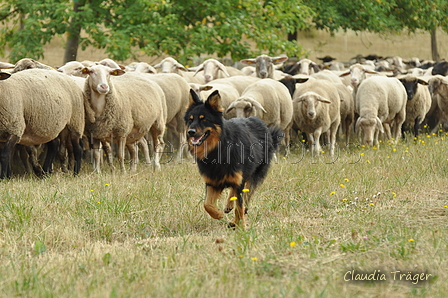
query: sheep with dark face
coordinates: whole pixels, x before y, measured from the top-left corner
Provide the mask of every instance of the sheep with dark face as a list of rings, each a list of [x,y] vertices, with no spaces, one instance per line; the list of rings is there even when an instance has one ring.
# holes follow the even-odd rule
[[[400,82],[404,85],[407,94],[406,111],[406,118],[404,123],[411,125],[413,129],[414,136],[418,136],[420,127],[420,124],[424,121],[425,117],[429,110],[431,106],[431,98],[428,87],[428,83],[422,79],[416,77],[412,75],[408,75],[399,77]]]
[[[275,79],[282,79],[283,75],[276,72],[275,68],[275,64],[282,63],[288,59],[288,57],[271,57],[267,55],[261,55],[255,58],[244,59],[239,62],[248,65],[255,65],[256,70],[255,73],[256,76],[262,79],[268,78]]]

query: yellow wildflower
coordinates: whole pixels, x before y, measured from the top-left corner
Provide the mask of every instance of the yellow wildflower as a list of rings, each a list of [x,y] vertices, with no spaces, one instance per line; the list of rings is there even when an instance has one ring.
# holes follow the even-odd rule
[[[331,192],[330,195],[335,195],[337,193],[335,192]]]
[[[295,247],[296,246],[296,242],[292,241],[294,242],[290,242],[289,246],[291,247]]]
[[[245,192],[249,192],[249,189],[246,189],[246,188],[241,191]]]
[[[232,201],[237,200],[237,197],[235,196],[232,197],[228,200]]]

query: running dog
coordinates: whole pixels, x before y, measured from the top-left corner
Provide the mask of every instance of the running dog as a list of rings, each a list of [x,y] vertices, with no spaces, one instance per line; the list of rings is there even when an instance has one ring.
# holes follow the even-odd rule
[[[189,149],[196,160],[200,173],[206,184],[206,196],[204,207],[211,217],[215,219],[222,219],[225,213],[216,206],[217,200],[224,189],[230,188],[227,205],[224,211],[228,213],[232,210],[236,200],[235,219],[229,223],[229,227],[238,226],[245,229],[245,215],[247,211],[247,206],[254,191],[263,181],[268,172],[271,160],[283,137],[283,131],[278,127],[268,128],[264,122],[257,117],[224,119],[220,96],[218,90],[212,93],[204,103],[194,91],[190,89],[190,103],[184,117],[187,127],[186,131]]]

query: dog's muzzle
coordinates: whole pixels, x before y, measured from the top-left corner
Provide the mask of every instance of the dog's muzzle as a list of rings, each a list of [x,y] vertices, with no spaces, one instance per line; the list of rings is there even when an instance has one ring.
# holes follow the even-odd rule
[[[190,140],[191,145],[195,146],[199,146],[207,139],[210,134],[210,131],[207,130],[204,134],[198,134],[198,132],[194,129],[190,129],[187,131],[187,135]]]

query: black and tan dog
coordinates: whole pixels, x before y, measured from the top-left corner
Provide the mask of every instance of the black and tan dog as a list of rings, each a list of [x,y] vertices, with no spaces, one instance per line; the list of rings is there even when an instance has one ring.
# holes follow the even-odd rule
[[[206,196],[204,207],[211,217],[218,219],[222,219],[224,215],[223,211],[216,207],[217,200],[225,188],[230,188],[229,195],[225,212],[230,212],[233,208],[236,200],[235,218],[228,226],[236,226],[245,227],[245,221],[244,217],[249,200],[257,186],[263,181],[267,174],[271,160],[281,141],[283,134],[280,128],[268,128],[262,120],[256,117],[244,118],[235,118],[228,120],[223,119],[223,108],[221,104],[221,98],[218,91],[213,92],[204,103],[192,89],[190,95],[190,104],[184,117],[187,127],[187,138],[190,151],[196,159],[200,173],[206,184]]]

